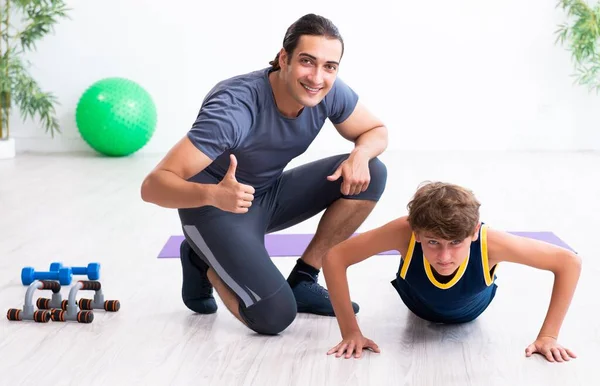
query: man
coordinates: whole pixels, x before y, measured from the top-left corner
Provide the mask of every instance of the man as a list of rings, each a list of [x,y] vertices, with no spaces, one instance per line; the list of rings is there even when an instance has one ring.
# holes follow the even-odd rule
[[[195,122],[186,136],[175,145],[143,182],[141,192],[143,200],[165,207],[178,209],[185,237],[180,250],[183,273],[182,297],[186,306],[195,312],[205,314],[216,312],[217,306],[212,291],[214,286],[224,303],[234,316],[255,332],[262,334],[278,334],[290,325],[298,312],[334,316],[328,292],[316,282],[323,258],[329,248],[351,236],[370,213],[384,191],[387,177],[386,167],[376,158],[387,147],[387,128],[358,102],[358,96],[337,75],[344,48],[343,40],[334,24],[324,17],[308,13],[288,28],[280,51],[270,67],[219,82],[206,97]],[[313,239],[286,280],[271,260],[264,246],[264,234],[286,229],[317,214],[325,210]],[[320,131],[328,118],[343,137],[356,143],[351,153],[321,159],[284,172],[285,165],[305,151]],[[353,303],[354,313],[358,312],[358,305]]]

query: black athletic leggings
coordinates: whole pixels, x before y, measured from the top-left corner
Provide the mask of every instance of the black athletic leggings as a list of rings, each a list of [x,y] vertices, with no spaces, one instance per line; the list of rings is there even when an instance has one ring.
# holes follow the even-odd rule
[[[375,158],[369,164],[371,181],[367,190],[355,196],[345,196],[340,192],[342,177],[333,183],[325,178],[334,172],[343,161],[348,158],[348,153],[315,161],[284,172],[269,189],[254,198],[252,205],[247,213],[239,214],[223,211],[212,206],[178,210],[184,234],[187,241],[198,256],[211,266],[224,283],[233,291],[239,300],[239,312],[249,327],[259,334],[277,334],[289,326],[296,316],[297,310],[295,298],[285,278],[271,260],[264,245],[264,234],[278,231],[299,223],[319,213],[340,198],[378,201],[386,187],[387,169],[379,159]],[[202,177],[196,176],[194,180],[203,183],[218,183],[219,181],[205,173],[201,173]]]

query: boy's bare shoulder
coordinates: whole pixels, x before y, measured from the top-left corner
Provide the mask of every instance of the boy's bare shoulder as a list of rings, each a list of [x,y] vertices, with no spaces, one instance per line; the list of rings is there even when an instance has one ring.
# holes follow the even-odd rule
[[[527,242],[532,241],[527,238],[515,235],[505,231],[500,230],[487,226],[487,238],[488,254],[489,258],[494,258],[496,255],[496,260],[504,260],[501,256],[513,253],[520,248],[522,248]]]
[[[408,249],[411,238],[413,231],[408,220],[408,216],[402,216],[390,222],[385,226],[388,227],[389,234],[395,239],[396,249],[400,252],[402,256],[405,256]]]
[[[397,231],[408,234],[409,235],[409,237],[412,232],[412,228],[408,220],[408,216],[402,216],[390,222],[390,225],[397,229]]]
[[[490,267],[500,262],[504,261],[503,257],[510,249],[514,248],[515,236],[514,236],[507,232],[492,228],[488,226],[487,229],[487,244],[488,262]]]

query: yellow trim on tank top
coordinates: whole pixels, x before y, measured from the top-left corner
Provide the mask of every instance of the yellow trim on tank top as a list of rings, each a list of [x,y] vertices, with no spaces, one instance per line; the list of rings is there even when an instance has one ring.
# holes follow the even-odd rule
[[[408,269],[411,262],[414,251],[415,243],[415,236],[414,231],[412,234],[411,232],[411,237],[406,255],[404,258],[404,261],[401,268],[400,275],[403,279],[405,279],[407,272]]]
[[[458,282],[462,277],[465,271],[470,257],[470,253],[460,266],[458,270],[452,279],[447,283],[441,283],[435,279],[435,276],[433,275],[431,266],[425,256],[423,254],[423,260],[424,266],[427,276],[432,284],[441,289],[446,289],[450,288]]]
[[[480,238],[481,248],[482,263],[483,269],[483,273],[486,285],[489,286],[493,283],[493,275],[496,271],[497,265],[494,267],[494,271],[492,274],[490,271],[488,256],[487,231],[488,229],[487,225],[484,224],[481,228]]]

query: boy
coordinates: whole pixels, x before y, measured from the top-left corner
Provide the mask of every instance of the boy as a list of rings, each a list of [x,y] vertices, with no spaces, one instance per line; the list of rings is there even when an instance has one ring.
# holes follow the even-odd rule
[[[380,252],[397,249],[403,257],[396,278],[392,283],[407,307],[420,318],[436,323],[466,323],[478,317],[491,303],[496,291],[495,270],[500,262],[513,262],[553,272],[555,277],[551,300],[545,320],[535,341],[525,349],[527,358],[536,352],[545,356],[548,361],[566,361],[577,356],[570,350],[563,348],[557,341],[559,331],[573,296],[581,270],[581,260],[576,254],[557,246],[495,230],[480,222],[479,215],[480,204],[470,190],[452,184],[436,182],[421,185],[408,205],[409,214],[375,229],[353,237],[333,247],[324,258],[323,271],[343,340],[329,351],[328,355],[336,353],[336,357],[360,357],[364,348],[380,353],[377,344],[362,335],[351,307],[346,272],[348,267]]]

